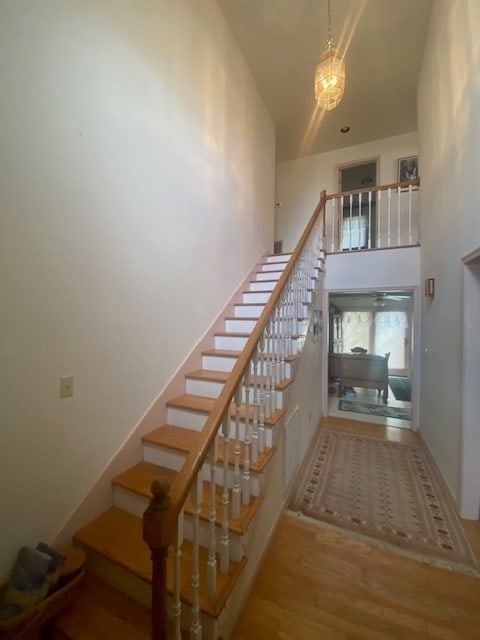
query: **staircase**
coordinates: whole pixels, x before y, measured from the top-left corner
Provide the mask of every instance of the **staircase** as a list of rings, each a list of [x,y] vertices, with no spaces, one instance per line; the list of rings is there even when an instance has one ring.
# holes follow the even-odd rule
[[[195,480],[181,512],[167,570],[168,609],[175,622],[171,637],[180,638],[184,629],[191,629],[191,637],[216,639],[229,628],[233,599],[238,598],[247,563],[252,560],[250,536],[264,500],[265,488],[285,417],[289,394],[309,322],[309,310],[323,265],[323,252],[317,251],[308,273],[302,276],[302,287],[290,284],[290,289],[302,293],[284,295],[266,329],[226,412],[208,455]],[[167,401],[167,423],[142,437],[143,459],[113,479],[113,506],[74,534],[74,543],[86,552],[91,579],[87,584],[84,601],[57,620],[51,638],[73,639],[122,637],[119,631],[119,615],[111,612],[98,617],[104,626],[111,619],[116,629],[81,629],[90,602],[99,600],[93,595],[88,595],[91,583],[98,591],[98,580],[104,580],[136,602],[149,607],[151,602],[152,562],[149,548],[142,538],[142,518],[151,498],[152,481],[163,476],[173,487],[189,465],[189,456],[206,436],[204,429],[228,380],[289,261],[290,255],[273,255],[259,263],[255,277],[234,308],[233,316],[225,318],[225,330],[215,334],[215,348],[202,352],[202,368],[188,373],[185,378],[185,393]],[[282,312],[284,308],[294,310],[292,319]]]

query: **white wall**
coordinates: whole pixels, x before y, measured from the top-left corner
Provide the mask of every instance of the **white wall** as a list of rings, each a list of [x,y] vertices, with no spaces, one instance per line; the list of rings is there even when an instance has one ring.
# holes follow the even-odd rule
[[[440,468],[453,491],[457,490],[459,428],[462,418],[461,392],[462,314],[461,258],[480,245],[480,219],[478,203],[478,181],[480,161],[480,38],[480,3],[476,0],[436,0],[433,4],[429,31],[419,83],[418,111],[419,115],[419,152],[423,160],[421,168],[422,187],[420,192],[422,217],[422,277],[435,277],[436,293],[434,300],[424,300],[422,315],[422,361],[421,416],[422,432]]]
[[[326,262],[326,271],[324,285],[326,291],[349,291],[357,289],[382,289],[412,287],[419,286],[420,282],[420,250],[417,246],[408,248],[392,249],[384,251],[356,252],[329,255]]]
[[[275,226],[275,240],[283,240],[283,250],[288,251],[293,249],[319,200],[320,193],[324,188],[329,194],[338,192],[337,175],[337,165],[379,157],[379,170],[378,185],[397,182],[398,158],[417,154],[417,132],[413,132],[328,152],[277,164],[276,202],[281,204],[276,207]],[[420,158],[420,175],[422,170]]]
[[[249,72],[214,0],[67,0],[18,1],[0,3],[0,87],[1,91],[0,178],[2,205],[0,224],[0,401],[2,442],[0,449],[0,578],[8,572],[19,545],[51,539],[261,254],[273,245],[274,129]],[[59,399],[60,376],[74,375],[74,398]]]

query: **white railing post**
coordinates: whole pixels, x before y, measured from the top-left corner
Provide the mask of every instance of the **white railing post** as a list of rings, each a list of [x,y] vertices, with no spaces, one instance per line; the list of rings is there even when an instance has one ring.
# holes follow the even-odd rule
[[[401,246],[401,188],[399,185],[397,188],[397,246]]]
[[[200,582],[199,559],[199,527],[200,505],[199,499],[200,495],[199,484],[201,484],[201,472],[194,479],[191,489],[191,495],[193,522],[192,559],[192,574],[191,578],[192,586],[192,618],[190,632],[190,636],[192,640],[201,640],[202,636],[202,629],[200,617],[200,601],[199,590]]]
[[[210,537],[209,546],[209,551],[207,565],[207,590],[209,597],[214,598],[216,592],[217,582],[216,536],[216,481],[215,477],[216,473],[217,453],[217,439],[215,439],[212,444],[209,455],[210,473],[210,496],[208,516],[209,522],[209,533]]]
[[[245,399],[245,411],[244,444],[243,476],[242,481],[242,501],[244,505],[248,505],[250,502],[251,493],[250,464],[251,445],[250,408],[250,377],[248,369],[247,370],[244,377]]]
[[[229,441],[230,413],[228,409],[222,421],[223,451],[223,476],[222,499],[222,533],[220,545],[220,569],[223,574],[228,573],[229,561],[229,502],[228,479],[228,457]]]
[[[178,516],[177,529],[173,544],[173,600],[172,605],[174,632],[175,640],[181,640],[181,600],[180,596],[181,584],[181,549],[183,542],[183,530],[184,512],[182,508]]]
[[[240,457],[241,453],[240,438],[240,423],[241,419],[240,415],[241,403],[241,382],[235,392],[234,398],[235,414],[235,429],[234,452],[234,469],[233,478],[232,501],[232,518],[236,521],[240,516],[241,493],[240,480]]]

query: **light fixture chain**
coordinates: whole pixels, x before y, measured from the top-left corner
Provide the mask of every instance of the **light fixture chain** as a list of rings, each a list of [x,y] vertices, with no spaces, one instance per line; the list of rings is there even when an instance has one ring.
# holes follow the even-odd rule
[[[332,29],[331,22],[332,24],[331,13],[331,0],[327,0],[327,4],[328,22],[328,43],[331,44],[332,42]]]

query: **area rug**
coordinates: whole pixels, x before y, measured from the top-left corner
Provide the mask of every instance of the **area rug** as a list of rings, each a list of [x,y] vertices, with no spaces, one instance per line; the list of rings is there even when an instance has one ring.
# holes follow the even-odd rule
[[[407,408],[393,407],[386,405],[369,403],[344,399],[343,398],[339,400],[338,409],[343,411],[360,413],[406,420],[411,420],[412,416],[411,409]]]
[[[447,489],[428,452],[425,448],[385,441],[381,439],[348,434],[320,428],[300,471],[289,502],[288,513],[293,516],[307,519],[328,527],[341,528],[362,539],[415,559],[469,575],[479,576],[473,555],[456,513]]]
[[[412,379],[409,377],[389,376],[389,385],[391,389],[396,400],[403,401],[411,401],[411,395]]]

